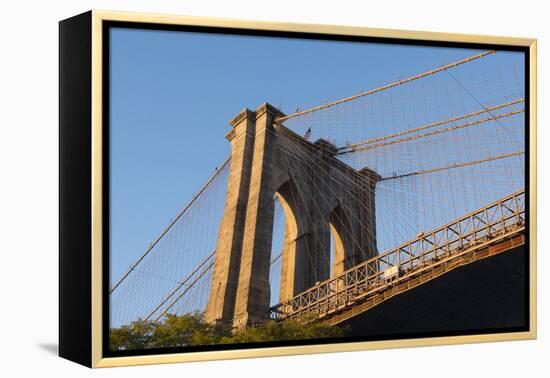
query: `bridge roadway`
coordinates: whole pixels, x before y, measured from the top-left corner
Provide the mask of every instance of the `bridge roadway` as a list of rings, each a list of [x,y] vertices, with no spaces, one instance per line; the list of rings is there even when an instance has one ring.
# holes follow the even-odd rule
[[[406,319],[408,332],[415,332],[415,327],[410,324],[413,317],[419,325],[417,332],[427,329],[437,321],[449,317],[443,315],[445,309],[454,313],[455,317],[452,324],[456,326],[456,317],[464,316],[463,329],[483,328],[484,320],[480,318],[480,311],[485,314],[484,318],[505,317],[502,326],[519,326],[526,323],[524,307],[520,302],[526,303],[525,246],[525,191],[521,190],[427,233],[419,235],[413,240],[350,269],[338,276],[318,284],[288,301],[274,306],[271,314],[272,318],[279,319],[306,317],[325,321],[331,325],[344,324],[352,327],[355,334],[388,334],[399,329],[398,324]],[[498,285],[482,284],[489,279]],[[455,299],[466,297],[474,300],[459,301]],[[505,299],[500,302],[494,302],[497,298]],[[413,312],[425,315],[413,316]],[[510,300],[516,305],[507,305]]]
[[[506,247],[507,241],[500,245],[494,244],[495,253],[470,261],[436,277],[412,286],[389,292],[373,306],[358,307],[354,313],[344,312],[329,319],[329,323],[343,326],[349,336],[367,336],[375,339],[397,335],[404,337],[442,336],[457,333],[463,334],[474,333],[495,333],[501,331],[526,331],[528,324],[528,283],[526,273],[527,261],[525,244],[510,249]]]

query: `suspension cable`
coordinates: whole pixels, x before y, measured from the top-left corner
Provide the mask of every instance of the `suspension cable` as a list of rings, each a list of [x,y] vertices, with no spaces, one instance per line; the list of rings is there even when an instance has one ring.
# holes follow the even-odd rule
[[[335,101],[327,104],[315,107],[302,111],[297,112],[292,114],[277,118],[274,122],[281,123],[290,119],[324,109],[347,102],[379,92],[401,85],[409,83],[414,81],[458,66],[479,59],[496,52],[495,50],[490,50],[485,52],[466,58],[432,70],[401,80],[364,92]]]

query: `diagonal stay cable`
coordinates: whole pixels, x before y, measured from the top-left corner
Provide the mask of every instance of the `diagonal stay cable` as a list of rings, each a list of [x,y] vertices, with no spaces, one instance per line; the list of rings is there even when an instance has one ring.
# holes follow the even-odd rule
[[[171,298],[175,295],[178,290],[186,284],[214,255],[216,251],[214,251],[202,261],[184,280],[179,283],[173,291],[150,312],[145,319],[146,320],[150,319],[151,316],[156,312]],[[193,287],[191,283],[187,288]]]
[[[156,317],[155,322],[157,322],[188,292],[213,266],[215,261],[211,261],[197,276],[185,289],[182,293],[175,298],[163,311],[160,315]]]
[[[367,151],[372,149],[390,145],[409,141],[442,133],[452,131],[492,121],[497,121],[502,118],[513,116],[524,112],[524,109],[520,109],[513,111],[495,115],[485,118],[469,122],[448,127],[406,137],[400,139],[392,140],[361,147],[353,147],[352,149],[339,152],[338,155],[347,154],[347,153]]]
[[[157,239],[149,246],[145,252],[130,268],[109,291],[109,295],[113,293],[120,285],[129,275],[153,249],[168,232],[193,204],[208,187],[230,161],[230,157],[228,157],[222,164],[210,177],[206,182],[200,189],[192,198],[189,202],[178,214],[161,233]]]
[[[469,97],[470,97],[479,105],[486,110],[487,113],[494,116],[492,113],[492,109],[488,108],[463,84],[450,72],[446,71],[449,76],[467,93]],[[509,133],[509,132],[498,120],[497,123],[500,126]],[[519,143],[516,137],[512,135],[512,138],[515,139],[516,143],[520,144]]]
[[[421,131],[468,118],[485,113],[489,113],[493,117],[498,116],[490,112],[501,109],[505,107],[510,107],[519,103],[523,103],[525,99],[521,98],[516,100],[488,108],[482,106],[483,109],[451,118],[406,130],[391,134],[355,143],[344,146],[339,148],[341,154],[355,151],[356,147],[361,147],[386,140]]]
[[[495,156],[477,160],[460,163],[458,163],[451,165],[429,169],[420,171],[412,172],[407,173],[394,176],[383,177],[380,181],[383,181],[396,179],[425,174],[446,170],[468,166],[506,158],[521,155],[525,153],[524,151],[516,151],[516,152]]]
[[[335,101],[330,103],[294,113],[289,115],[277,118],[275,122],[281,123],[289,119],[297,117],[347,102],[379,92],[401,85],[409,83],[414,81],[458,66],[481,58],[496,52],[495,50],[490,50],[449,64],[405,79],[401,80],[364,92]]]

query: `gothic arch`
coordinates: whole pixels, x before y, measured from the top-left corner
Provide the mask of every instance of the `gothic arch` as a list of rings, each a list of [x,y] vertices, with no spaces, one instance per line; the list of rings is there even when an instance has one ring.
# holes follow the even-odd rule
[[[353,236],[351,232],[350,223],[347,215],[340,205],[338,205],[329,213],[328,222],[334,245],[333,256],[332,276],[338,275],[346,269],[346,258],[351,252],[350,240]]]
[[[374,223],[374,187],[377,175],[365,182],[367,175],[354,169],[337,158],[337,146],[321,138],[313,143],[274,121],[281,112],[266,103],[255,112],[245,109],[231,121],[233,128],[227,137],[231,143],[231,160],[225,209],[218,236],[210,296],[205,315],[206,320],[213,323],[222,323],[239,327],[264,321],[269,317],[270,287],[269,279],[274,215],[274,196],[279,196],[287,219],[281,271],[281,300],[289,299],[330,276],[330,239],[331,227],[337,238],[337,259],[334,269],[336,273],[362,260],[361,252],[371,256],[376,253],[374,237],[366,240],[367,235],[375,235]]]

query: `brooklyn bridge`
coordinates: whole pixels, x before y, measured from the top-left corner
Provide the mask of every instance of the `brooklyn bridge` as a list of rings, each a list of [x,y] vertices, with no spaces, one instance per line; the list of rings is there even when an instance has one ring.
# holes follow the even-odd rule
[[[332,325],[345,324],[361,335],[381,335],[435,331],[474,331],[479,329],[520,327],[526,324],[527,289],[525,91],[523,70],[506,59],[506,52],[489,50],[452,62],[443,62],[425,71],[332,101],[284,113],[280,107],[266,102],[255,110],[244,109],[232,119],[226,136],[232,150],[224,162],[212,162],[213,174],[145,250],[123,276],[114,277],[109,291],[111,327],[116,327],[138,319],[160,321],[168,313],[202,312],[206,321],[236,328],[288,319],[317,319]]]

